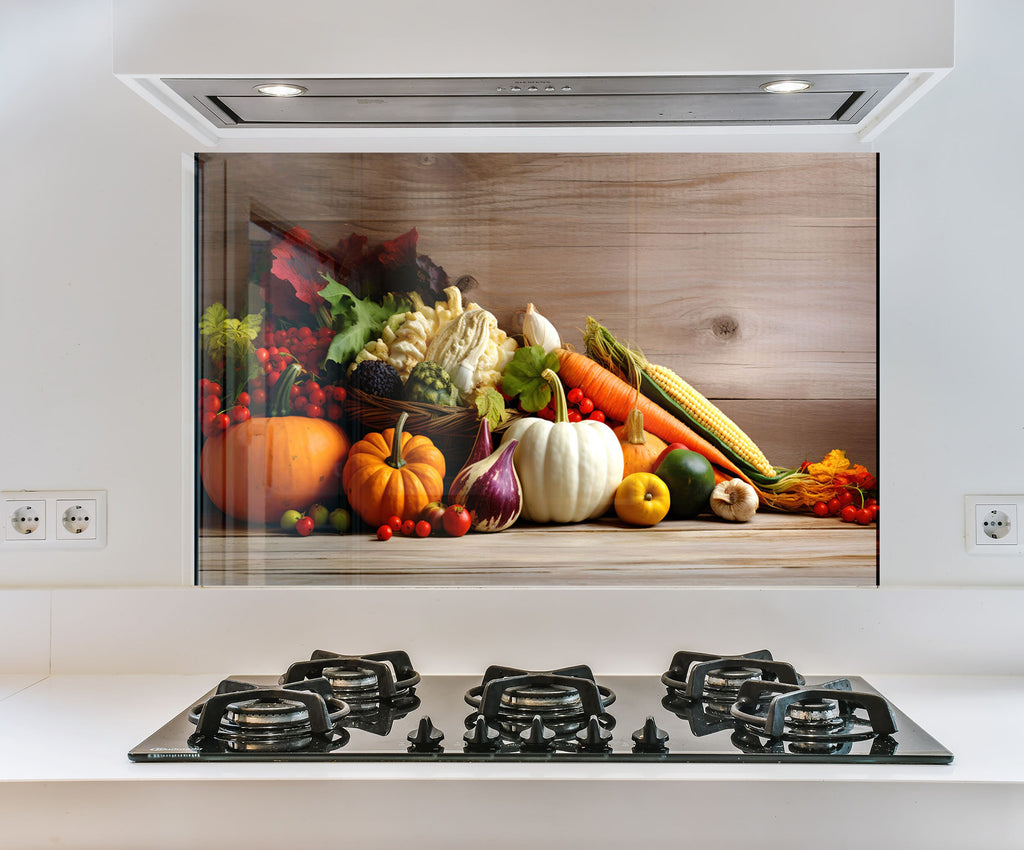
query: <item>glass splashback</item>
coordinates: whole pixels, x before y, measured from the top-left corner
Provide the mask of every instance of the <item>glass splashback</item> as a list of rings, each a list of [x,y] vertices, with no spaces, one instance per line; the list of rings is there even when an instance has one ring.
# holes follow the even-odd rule
[[[208,585],[874,585],[877,580],[877,160],[876,154],[510,154],[209,153],[197,155],[196,474],[197,583]],[[658,366],[670,370],[695,401],[676,396]],[[481,421],[487,421],[493,454],[481,450]],[[488,458],[456,482],[471,455]]]

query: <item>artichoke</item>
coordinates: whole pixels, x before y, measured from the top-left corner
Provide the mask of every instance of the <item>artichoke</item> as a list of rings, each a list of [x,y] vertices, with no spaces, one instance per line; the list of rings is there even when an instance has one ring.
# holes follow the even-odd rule
[[[406,401],[446,406],[459,406],[459,391],[454,387],[451,377],[440,364],[430,361],[422,361],[413,368],[405,385],[405,397]]]

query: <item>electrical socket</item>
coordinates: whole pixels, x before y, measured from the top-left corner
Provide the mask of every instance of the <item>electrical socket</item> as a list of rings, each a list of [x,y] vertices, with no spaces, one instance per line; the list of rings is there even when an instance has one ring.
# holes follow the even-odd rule
[[[46,541],[46,505],[45,500],[22,498],[5,498],[3,503],[5,524],[4,529],[4,539],[11,542]]]
[[[106,544],[106,532],[107,498],[106,491],[95,490],[77,491],[0,491],[0,507],[3,511],[4,531],[0,538],[4,545],[25,546],[32,548],[103,548]]]
[[[57,540],[73,540],[80,541],[96,539],[97,529],[97,499],[56,499],[56,516],[58,520],[55,526]]]
[[[1002,555],[1024,554],[1024,535],[1020,534],[1019,525],[1024,518],[1024,496],[966,496],[965,501],[965,543],[969,554]]]

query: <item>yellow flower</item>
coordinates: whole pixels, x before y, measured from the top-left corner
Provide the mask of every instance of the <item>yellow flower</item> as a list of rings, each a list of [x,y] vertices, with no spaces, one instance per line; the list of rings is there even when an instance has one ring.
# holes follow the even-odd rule
[[[817,480],[823,482],[832,481],[836,476],[849,468],[851,464],[843,450],[832,449],[820,463],[809,464],[806,469],[807,473]]]

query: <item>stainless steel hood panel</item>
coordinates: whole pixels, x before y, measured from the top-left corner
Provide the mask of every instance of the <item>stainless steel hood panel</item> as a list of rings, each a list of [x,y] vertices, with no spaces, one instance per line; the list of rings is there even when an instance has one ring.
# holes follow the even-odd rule
[[[807,91],[790,94],[774,94],[763,91],[760,85],[787,75],[530,78],[279,79],[305,87],[307,93],[292,97],[264,96],[255,90],[268,79],[214,79],[192,78],[163,79],[164,83],[219,127],[261,128],[362,127],[670,126],[851,124],[856,122],[907,76],[902,73],[795,75],[813,85]]]

